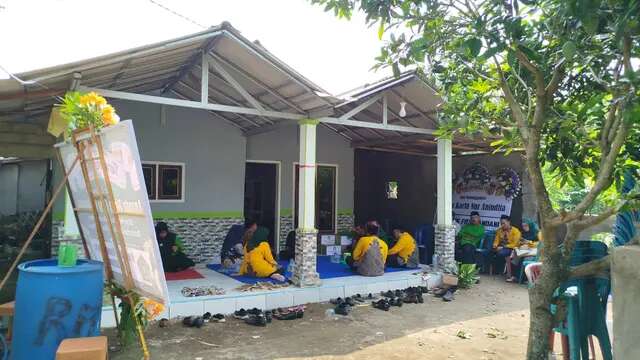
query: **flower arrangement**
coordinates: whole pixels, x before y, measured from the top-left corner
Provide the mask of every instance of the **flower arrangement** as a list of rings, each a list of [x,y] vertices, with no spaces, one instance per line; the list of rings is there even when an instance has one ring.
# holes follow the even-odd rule
[[[92,126],[97,129],[107,126],[114,125],[119,122],[119,117],[112,106],[108,104],[105,98],[94,92],[90,92],[85,94],[75,91],[71,92],[67,92],[62,99],[60,114],[62,118],[67,124],[67,131],[69,133],[77,129],[83,129]]]
[[[498,172],[496,176],[496,194],[501,194],[508,198],[512,199],[520,195],[522,190],[522,183],[520,178],[516,171],[511,168],[501,168]]]
[[[487,168],[479,163],[475,163],[470,167],[465,170],[463,174],[463,179],[466,185],[467,184],[472,181],[478,182],[483,185],[489,184],[491,177]]]
[[[135,342],[136,337],[146,328],[150,321],[154,319],[164,311],[164,305],[153,300],[140,297],[137,293],[125,289],[113,282],[107,283],[107,290],[111,295],[120,299],[120,320],[118,326],[118,333],[122,346],[127,346]]]

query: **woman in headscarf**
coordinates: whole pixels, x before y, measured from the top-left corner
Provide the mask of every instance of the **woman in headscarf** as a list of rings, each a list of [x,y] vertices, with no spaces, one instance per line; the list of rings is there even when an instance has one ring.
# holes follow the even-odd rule
[[[179,272],[195,265],[196,264],[183,253],[183,244],[179,237],[174,233],[169,231],[168,226],[165,222],[158,222],[155,227],[157,240],[159,247],[164,270],[166,272]]]
[[[524,219],[522,226],[522,239],[528,241],[531,248],[537,247],[537,242],[541,240],[541,232],[540,232],[537,224],[533,220],[529,219]]]
[[[377,236],[379,229],[375,222],[370,222],[365,225],[366,232],[366,236],[361,237],[358,241],[354,249],[352,256],[346,258],[345,260],[350,267],[361,275],[366,276],[380,276],[384,274],[384,269],[388,251],[388,247],[386,243]]]
[[[286,281],[285,277],[281,273],[282,271],[273,257],[270,246],[267,239],[269,234],[269,229],[262,227],[258,227],[250,238],[246,239],[244,246],[244,258],[240,270],[240,275],[249,275],[264,278],[271,278],[278,281]]]

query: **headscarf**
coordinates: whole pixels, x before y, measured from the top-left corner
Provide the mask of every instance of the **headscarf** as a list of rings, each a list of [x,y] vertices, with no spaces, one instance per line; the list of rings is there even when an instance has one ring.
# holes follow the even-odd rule
[[[247,245],[247,252],[251,251],[255,248],[262,242],[268,241],[267,240],[270,232],[268,228],[264,227],[258,227],[251,238],[248,241],[246,247]]]
[[[524,219],[524,223],[526,223],[529,227],[529,231],[524,232],[524,228],[522,234],[522,238],[529,241],[538,241],[538,237],[539,229],[537,225],[534,220],[528,219]]]
[[[167,223],[161,221],[156,224],[155,228],[156,234],[156,238],[160,241],[174,241],[175,239],[175,234],[169,230]],[[166,231],[167,233],[167,237],[166,235],[165,239],[160,239],[159,235],[161,231]]]

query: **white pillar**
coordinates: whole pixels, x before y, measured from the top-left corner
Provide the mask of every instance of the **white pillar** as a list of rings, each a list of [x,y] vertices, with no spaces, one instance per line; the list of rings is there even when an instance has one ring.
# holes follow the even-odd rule
[[[315,227],[315,196],[316,174],[316,128],[319,121],[311,119],[304,119],[299,121],[299,176],[298,197],[299,201],[297,205],[298,217],[298,229],[296,229],[295,264],[291,280],[296,285],[302,287],[317,286],[321,283],[316,269],[317,259],[317,231]]]
[[[452,142],[448,139],[438,139],[437,144],[437,221],[439,225],[452,225],[452,194],[453,190],[452,177]]]
[[[455,260],[455,229],[452,224],[452,194],[453,190],[452,177],[452,141],[449,139],[438,139],[437,146],[437,222],[435,229],[435,253],[438,257],[439,265],[443,266],[446,272],[454,272],[457,268]]]
[[[297,207],[298,211],[298,228],[307,230],[311,229],[315,229],[315,191],[316,169],[316,131],[317,121],[311,120],[304,120],[300,122],[299,131],[299,203]]]

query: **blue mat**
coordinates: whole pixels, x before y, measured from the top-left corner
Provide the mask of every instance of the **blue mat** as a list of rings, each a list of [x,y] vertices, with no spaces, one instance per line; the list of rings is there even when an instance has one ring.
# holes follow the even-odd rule
[[[351,270],[348,266],[338,263],[332,263],[329,256],[317,256],[317,270],[321,279],[325,279],[342,277],[358,275]],[[251,284],[267,281],[269,282],[278,283],[277,281],[269,278],[258,278],[251,276],[233,276],[223,270],[221,264],[210,264],[206,266],[212,270],[216,271],[231,277],[234,279],[244,283]],[[403,271],[417,271],[416,269],[394,268],[388,267],[384,270],[387,273]],[[278,261],[279,265],[286,269],[288,265],[288,261]],[[289,273],[285,273],[286,278],[290,278],[291,274]]]

